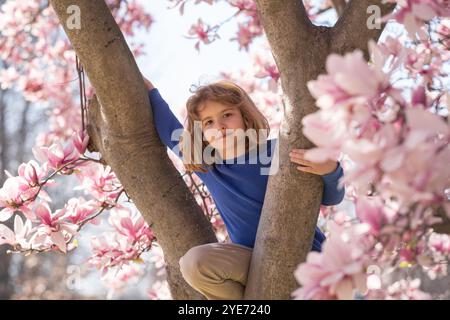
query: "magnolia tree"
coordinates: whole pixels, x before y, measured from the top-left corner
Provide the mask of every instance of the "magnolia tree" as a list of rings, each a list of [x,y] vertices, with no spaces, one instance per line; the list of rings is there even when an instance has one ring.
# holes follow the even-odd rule
[[[420,286],[425,277],[445,277],[450,250],[449,205],[450,163],[448,108],[450,97],[448,91],[450,29],[448,0],[387,1],[274,1],[226,0],[237,12],[212,25],[199,20],[186,32],[196,51],[220,38],[220,29],[226,23],[237,23],[237,33],[232,39],[240,50],[248,50],[261,40],[261,49],[253,53],[254,65],[246,70],[221,74],[225,78],[235,80],[247,90],[279,134],[281,172],[270,178],[250,269],[245,298],[350,299],[354,297],[408,299],[429,298],[433,295]],[[191,246],[226,239],[226,232],[209,193],[195,175],[184,172],[181,163],[172,156],[177,172],[170,165],[152,126],[148,99],[133,57],[142,53],[142,46],[131,42],[137,28],[151,28],[152,19],[140,2],[115,0],[103,2],[54,0],[48,1],[5,1],[0,10],[1,86],[21,91],[29,101],[48,104],[50,129],[38,137],[33,152],[36,159],[20,165],[16,174],[10,174],[0,191],[0,221],[14,220],[14,229],[0,223],[0,244],[10,245],[10,251],[26,254],[53,251],[65,253],[74,250],[86,224],[98,224],[100,214],[107,214],[110,230],[92,239],[92,256],[88,263],[102,270],[104,276],[112,278],[115,289],[140,275],[138,267],[143,252],[154,250],[157,267],[166,270],[172,298],[200,298],[182,279],[178,269],[178,260]],[[344,167],[347,199],[356,205],[348,212],[338,208],[321,208],[328,235],[321,253],[308,253],[321,199],[321,180],[306,173],[293,180],[284,152],[298,146],[312,148],[306,155],[313,161],[340,160]],[[74,175],[86,196],[69,199],[63,208],[52,208],[47,188],[54,188],[56,175]],[[178,0],[167,2],[182,14],[192,6],[207,3],[214,10],[215,0],[194,1]],[[414,267],[423,271],[419,276],[396,279],[389,276],[395,270]],[[155,283],[149,298],[168,298],[167,283]],[[387,20],[396,20],[388,35],[377,41]],[[276,204],[292,198],[293,192],[305,194],[304,199],[281,206]],[[126,36],[133,51],[129,51],[121,33]],[[128,84],[118,89],[124,74]],[[155,168],[144,168],[150,158]],[[269,227],[269,221],[285,234]],[[84,70],[91,83],[85,83]],[[60,22],[69,38],[61,32]]]

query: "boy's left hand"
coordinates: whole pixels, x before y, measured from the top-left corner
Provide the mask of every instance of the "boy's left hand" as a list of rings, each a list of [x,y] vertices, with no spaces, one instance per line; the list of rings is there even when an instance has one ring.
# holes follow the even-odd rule
[[[320,175],[324,175],[335,171],[338,166],[337,161],[331,160],[327,160],[326,162],[322,162],[318,163],[309,161],[304,158],[304,154],[306,151],[306,149],[293,149],[289,154],[291,161],[295,163],[301,165],[296,167],[300,171],[307,172]]]

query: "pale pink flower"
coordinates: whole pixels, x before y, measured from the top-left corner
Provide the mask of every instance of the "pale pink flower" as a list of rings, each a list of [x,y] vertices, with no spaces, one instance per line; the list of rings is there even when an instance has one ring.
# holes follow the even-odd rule
[[[370,227],[370,233],[376,236],[380,233],[383,227],[390,222],[395,214],[387,212],[387,209],[384,207],[379,198],[369,199],[366,197],[359,197],[356,202],[356,211],[357,215],[361,222],[368,224]]]
[[[125,236],[133,242],[137,241],[141,241],[148,242],[153,240],[154,236],[151,230],[148,225],[144,220],[142,216],[138,213],[133,215],[127,207],[116,205],[110,212],[109,223],[121,234]]]
[[[66,212],[64,209],[56,210],[53,215],[47,203],[44,202],[39,204],[35,210],[36,215],[41,224],[37,227],[38,229],[37,235],[47,235],[53,244],[57,246],[62,252],[67,252],[67,245],[66,241],[68,240],[66,236],[72,236],[76,234],[78,230],[78,226],[64,220],[66,217]]]
[[[392,284],[387,288],[387,292],[385,298],[387,300],[428,300],[432,299],[431,295],[421,290],[421,280],[417,278],[412,280],[410,279],[402,279]]]
[[[31,220],[26,219],[26,221],[24,224],[22,218],[16,214],[14,222],[14,231],[10,230],[6,225],[0,224],[0,245],[4,244],[8,244],[14,247],[22,249],[27,249],[31,246],[28,241],[28,238],[32,230]]]
[[[122,188],[120,182],[111,170],[111,167],[102,165],[97,163],[90,162],[85,166],[84,166],[76,176],[80,183],[74,190],[83,190],[89,193],[99,202],[104,202],[108,204],[114,204],[116,199]]]
[[[119,267],[127,263],[131,260],[137,259],[140,256],[141,252],[137,247],[133,247],[130,240],[126,237],[116,232],[106,232],[99,236],[95,236],[91,238],[92,255],[87,262],[91,266],[102,270],[102,274],[105,275],[109,268],[118,266]]]
[[[324,243],[322,249],[322,253],[314,252],[310,252],[307,257],[307,261],[299,266],[294,275],[302,287],[296,290],[292,295],[297,299],[353,299],[355,289],[362,293],[366,292],[366,283],[365,264],[367,263],[362,239],[367,232],[367,228],[362,225],[358,225],[350,227],[340,227],[330,222],[330,235]]]
[[[80,223],[98,211],[101,210],[101,206],[96,201],[92,200],[87,201],[81,197],[76,198],[70,198],[65,206],[67,220],[74,224]],[[95,218],[90,221],[91,223],[96,224],[100,223],[99,219]]]
[[[430,236],[428,245],[434,252],[438,253],[443,257],[450,256],[450,236],[446,234],[440,234],[434,233]]]
[[[84,154],[85,151],[89,142],[89,137],[86,130],[82,131],[83,130],[77,130],[79,131],[73,133],[72,138],[72,142],[74,146],[80,155]]]
[[[44,163],[41,167],[36,161],[32,160],[28,161],[30,162],[20,164],[18,170],[18,172],[19,176],[23,177],[28,183],[31,187],[37,186],[39,185],[41,180],[47,176],[48,170],[48,163]],[[46,183],[51,184],[51,180]]]
[[[237,41],[239,45],[239,50],[244,49],[248,52],[249,46],[252,43],[254,36],[255,38],[255,34],[247,24],[239,23],[238,25],[238,29],[236,37],[229,40],[235,40]]]
[[[64,147],[59,143],[55,143],[49,147],[35,147],[32,149],[34,155],[36,159],[42,163],[48,162],[50,168],[57,170],[61,168],[68,163],[72,163],[80,157],[80,154],[71,142]]]
[[[331,54],[327,59],[326,66],[327,74],[319,76],[317,80],[309,81],[308,86],[310,92],[317,100],[317,105],[321,108],[330,108],[334,106],[350,106],[354,104],[366,104],[368,100],[374,98],[388,86],[388,77],[380,70],[369,67],[360,50],[355,50],[354,52],[345,54],[345,56],[341,56],[336,54]],[[378,64],[376,67],[381,68]]]
[[[427,22],[438,16],[443,17],[450,17],[450,6],[447,0],[386,0],[385,2],[398,3],[399,9],[394,11],[393,13],[383,18],[385,20],[392,18],[403,24],[410,34],[414,37],[416,33],[422,34],[421,29],[425,22]]]
[[[188,32],[188,33],[191,37],[192,38],[200,40],[195,44],[195,49],[198,50],[201,42],[208,44],[210,43],[219,37],[217,33],[216,32],[217,27],[212,27],[208,25],[205,25],[201,18],[199,18],[196,24],[192,25]]]
[[[9,177],[5,182],[3,186],[0,190],[0,207],[4,207],[0,212],[0,222],[6,221],[13,215],[15,211],[20,211],[25,214],[26,218],[32,219],[35,217],[31,209],[31,201],[27,201],[35,196],[37,192],[37,187],[30,187],[25,179],[21,177]]]

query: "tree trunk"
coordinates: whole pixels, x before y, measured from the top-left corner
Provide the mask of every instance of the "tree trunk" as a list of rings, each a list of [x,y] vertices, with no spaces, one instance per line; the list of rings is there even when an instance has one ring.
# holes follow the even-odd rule
[[[24,105],[22,111],[20,122],[20,126],[16,134],[17,139],[14,139],[18,146],[17,145],[15,160],[20,164],[25,161],[25,154],[27,143],[28,138],[28,134],[31,129],[31,126],[28,119],[29,115],[29,111],[30,103],[29,101],[24,101]]]
[[[341,16],[343,13],[345,9],[346,5],[346,0],[332,0],[332,4],[336,11],[338,16]]]
[[[323,183],[319,176],[297,171],[296,166],[289,161],[288,152],[294,148],[309,148],[313,146],[302,134],[301,120],[306,115],[316,111],[315,101],[307,89],[307,82],[316,78],[320,74],[325,72],[326,57],[333,52],[342,53],[359,48],[367,53],[367,43],[369,39],[377,39],[383,30],[367,30],[366,25],[367,16],[366,9],[371,4],[379,5],[384,13],[393,8],[381,5],[381,0],[353,0],[348,4],[334,28],[314,26],[309,19],[302,1],[294,0],[277,1],[273,0],[256,0],[258,9],[275,61],[280,72],[281,82],[283,91],[284,117],[280,130],[278,142],[279,152],[279,170],[277,174],[270,176],[260,220],[245,293],[245,299],[289,299],[293,290],[299,286],[294,277],[294,272],[298,265],[305,261],[311,247],[323,192]]]
[[[213,229],[182,178],[169,159],[154,127],[148,95],[140,72],[122,34],[104,1],[80,0],[51,0],[50,2],[84,67],[91,83],[95,89],[98,100],[93,100],[89,110],[89,132],[92,143],[115,173],[145,219],[151,226],[164,252],[172,296],[176,299],[200,299],[203,297],[189,286],[180,275],[178,260],[190,247],[217,241]],[[67,8],[72,5],[77,5],[81,13],[81,29],[69,29],[65,22],[68,17]]]

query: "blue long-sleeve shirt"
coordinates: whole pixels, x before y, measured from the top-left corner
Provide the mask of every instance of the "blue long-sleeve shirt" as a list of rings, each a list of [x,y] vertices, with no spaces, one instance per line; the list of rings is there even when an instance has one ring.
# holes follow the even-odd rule
[[[270,162],[276,143],[276,139],[269,139],[262,149],[264,153],[253,154],[249,152],[234,159],[234,163],[217,163],[209,169],[207,173],[196,172],[208,189],[225,224],[227,231],[232,242],[253,248],[255,240],[269,175],[262,174],[262,170],[269,170]],[[149,90],[149,96],[152,107],[155,127],[162,142],[181,159],[181,153],[178,146],[180,133],[183,129],[182,125],[171,111],[167,103],[161,96],[157,88]],[[338,179],[343,176],[343,168],[338,164],[337,170],[323,176],[324,186],[322,205],[335,205],[341,202],[345,192],[344,188],[338,189]],[[322,243],[326,238],[317,226],[311,250],[320,251]],[[260,154],[269,159],[269,163],[262,163],[267,161],[258,161]],[[241,163],[242,157],[245,163]]]

